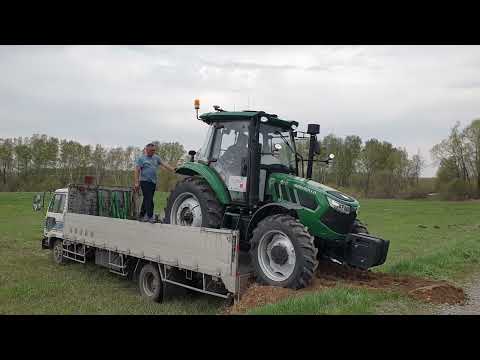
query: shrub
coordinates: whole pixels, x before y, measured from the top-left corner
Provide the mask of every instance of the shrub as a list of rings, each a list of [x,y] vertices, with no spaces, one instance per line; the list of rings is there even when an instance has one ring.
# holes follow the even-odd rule
[[[455,201],[462,200],[466,200],[473,197],[473,188],[467,183],[461,179],[455,179],[445,184],[439,183],[439,191],[440,195],[443,200],[451,200]]]

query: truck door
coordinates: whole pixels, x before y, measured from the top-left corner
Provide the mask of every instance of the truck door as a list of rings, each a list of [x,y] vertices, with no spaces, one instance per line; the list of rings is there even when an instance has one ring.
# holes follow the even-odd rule
[[[59,233],[55,235],[63,236],[64,213],[66,210],[66,193],[55,193],[50,202],[47,212],[45,223],[45,232],[51,232],[53,231]]]

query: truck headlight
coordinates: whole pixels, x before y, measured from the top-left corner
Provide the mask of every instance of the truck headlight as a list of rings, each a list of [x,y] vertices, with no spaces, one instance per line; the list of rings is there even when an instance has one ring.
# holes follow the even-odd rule
[[[327,199],[330,206],[337,211],[346,214],[350,214],[351,208],[350,206],[343,204],[327,196]]]

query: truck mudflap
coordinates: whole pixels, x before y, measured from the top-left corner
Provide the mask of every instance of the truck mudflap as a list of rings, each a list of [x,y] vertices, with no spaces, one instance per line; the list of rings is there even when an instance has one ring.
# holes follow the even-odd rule
[[[349,265],[363,269],[367,269],[371,267],[382,265],[386,260],[389,247],[389,241],[366,234],[359,234],[349,233],[346,237],[346,245],[347,243],[345,261]]]

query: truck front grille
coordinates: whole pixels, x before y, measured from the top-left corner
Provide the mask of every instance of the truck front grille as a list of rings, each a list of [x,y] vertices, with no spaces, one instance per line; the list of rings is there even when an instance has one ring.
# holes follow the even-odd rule
[[[354,222],[356,218],[356,211],[352,212],[349,214],[345,214],[338,212],[331,208],[329,208],[326,212],[321,219],[322,223],[337,233],[342,234],[346,234],[350,232],[352,228]]]

